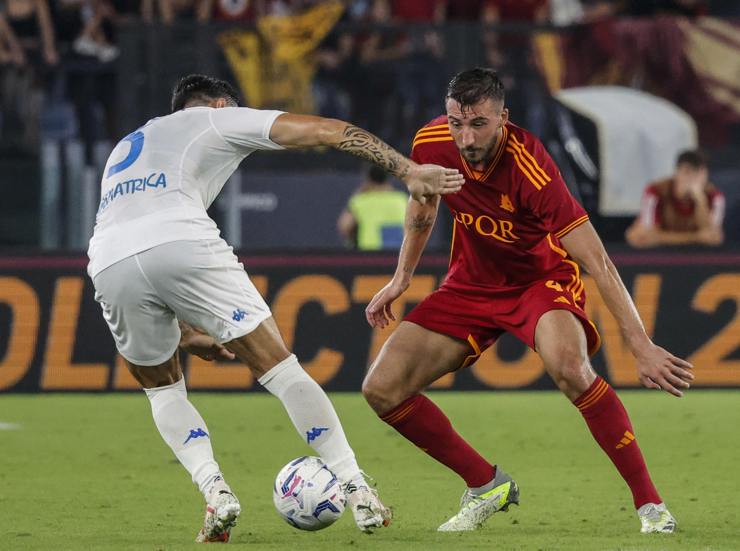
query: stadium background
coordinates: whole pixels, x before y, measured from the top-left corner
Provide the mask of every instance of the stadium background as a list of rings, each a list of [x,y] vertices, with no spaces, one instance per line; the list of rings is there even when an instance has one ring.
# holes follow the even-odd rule
[[[663,345],[697,364],[697,386],[740,386],[740,166],[736,160],[740,141],[740,22],[734,2],[463,2],[367,1],[197,2],[185,7],[164,3],[150,15],[146,5],[82,1],[50,4],[58,58],[51,64],[40,36],[25,39],[26,58],[22,66],[8,59],[0,68],[4,82],[0,158],[0,391],[133,389],[135,385],[121,365],[93,299],[84,253],[99,199],[99,174],[113,143],[147,119],[167,112],[171,87],[178,77],[193,71],[213,74],[237,82],[247,105],[340,117],[367,127],[406,153],[416,129],[441,112],[444,86],[454,72],[477,64],[498,67],[508,88],[507,99],[513,120],[540,135],[614,256],[651,333]],[[336,218],[362,178],[363,166],[354,158],[331,151],[253,154],[227,185],[211,212],[270,302],[282,330],[311,373],[330,390],[357,390],[365,370],[389,332],[372,331],[363,321],[362,308],[393,270],[396,252],[365,254],[347,250],[336,230]],[[638,146],[660,176],[669,174],[677,146],[657,130],[631,143],[627,134],[618,148],[605,146],[601,121],[591,120],[565,95],[571,90],[642,91],[644,97],[667,99],[689,123],[687,143],[701,145],[709,154],[712,181],[726,194],[725,245],[717,249],[677,248],[635,253],[623,244],[623,231],[636,212],[635,198],[648,180],[620,178],[633,162],[618,164],[617,185],[609,184],[606,164]],[[439,381],[439,388],[553,388],[535,355],[513,339],[504,338],[472,369]],[[588,281],[589,310],[605,338],[594,365],[616,386],[636,386],[633,363],[592,284]],[[432,289],[444,274],[451,224],[443,208],[420,272],[401,306],[407,310]],[[207,364],[191,358],[184,364],[193,389],[252,389],[256,387],[243,366]],[[105,37],[95,51],[85,51],[68,23],[72,17],[99,23]],[[627,127],[634,128],[650,113],[634,111]],[[620,207],[612,200],[626,188],[633,197]],[[114,48],[114,59],[107,58],[103,47]]]
[[[561,549],[737,550],[740,447],[740,129],[740,11],[735,0],[357,0],[340,3],[315,0],[12,0],[14,5],[48,6],[56,37],[52,49],[42,47],[40,27],[10,21],[24,36],[25,60],[8,55],[3,19],[11,19],[8,0],[0,0],[0,540],[1,549],[185,549],[202,522],[202,499],[153,426],[149,406],[118,358],[85,273],[85,251],[99,198],[99,176],[111,146],[149,118],[167,113],[171,85],[184,73],[200,71],[237,82],[248,105],[343,117],[372,130],[407,154],[416,129],[441,111],[445,84],[454,72],[479,64],[494,66],[505,78],[513,121],[539,134],[601,234],[655,342],[696,364],[696,385],[680,400],[636,387],[634,363],[591,280],[585,278],[588,308],[604,339],[593,365],[620,391],[656,483],[679,522],[679,532],[668,538],[642,537],[623,482],[586,430],[576,409],[555,390],[534,353],[506,336],[472,367],[439,380],[432,395],[469,443],[515,476],[522,489],[522,506],[471,534],[438,534],[435,527],[457,510],[460,481],[380,422],[358,392],[365,369],[391,331],[373,331],[363,320],[364,305],[393,272],[397,252],[363,253],[347,249],[335,230],[337,216],[362,179],[365,167],[353,158],[330,151],[258,153],[248,158],[210,211],[270,304],[285,337],[311,375],[329,391],[354,450],[395,513],[394,524],[370,537],[360,536],[349,517],[319,533],[297,533],[275,514],[270,491],[276,472],[288,460],[310,452],[277,400],[263,392],[244,366],[183,358],[191,399],[208,423],[218,461],[246,508],[231,542],[252,549]],[[711,179],[726,195],[725,245],[717,248],[684,247],[635,252],[622,238],[647,180],[670,174],[676,148],[695,144],[708,152]],[[448,264],[450,219],[443,210],[412,286],[395,307],[408,310],[440,281]],[[592,95],[609,106],[586,110],[580,102]]]

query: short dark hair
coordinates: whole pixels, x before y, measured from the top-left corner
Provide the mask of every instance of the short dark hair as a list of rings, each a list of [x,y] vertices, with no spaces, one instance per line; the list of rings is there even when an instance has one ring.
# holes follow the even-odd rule
[[[676,166],[683,164],[687,164],[695,169],[706,168],[707,166],[707,158],[703,151],[697,149],[695,150],[686,150],[680,153],[676,162]]]
[[[489,98],[504,102],[505,94],[504,86],[496,71],[488,68],[477,67],[472,69],[461,72],[454,76],[448,85],[446,98],[452,99],[458,102],[463,108],[469,107]]]
[[[231,102],[236,106],[239,105],[238,94],[231,84],[225,81],[204,75],[198,74],[191,74],[182,78],[175,86],[173,90],[171,105],[172,112],[178,111],[184,108],[189,103],[197,101],[206,103],[215,99],[224,98]]]
[[[368,169],[367,174],[368,179],[373,182],[379,184],[385,183],[388,179],[388,174],[384,169],[377,165],[372,164]]]

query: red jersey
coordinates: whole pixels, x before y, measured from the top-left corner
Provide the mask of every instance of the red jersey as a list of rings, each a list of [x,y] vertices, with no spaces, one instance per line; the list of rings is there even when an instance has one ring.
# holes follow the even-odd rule
[[[579,276],[579,268],[562,247],[559,238],[588,220],[588,216],[569,192],[556,166],[540,141],[529,132],[508,122],[503,130],[503,135],[489,164],[483,172],[474,171],[461,155],[454,143],[445,116],[440,116],[429,123],[417,133],[413,143],[411,158],[418,163],[432,163],[459,170],[467,181],[459,193],[441,196],[454,217],[454,222],[449,269],[442,287],[458,290],[479,290],[483,288],[506,288],[526,286],[534,282],[566,275],[572,279],[568,291],[580,296],[583,286]]]
[[[692,198],[679,199],[674,193],[674,184],[672,178],[650,184],[644,192],[641,205],[640,220],[643,225],[650,227],[656,226],[665,231],[691,232],[699,230],[699,225],[696,219],[695,203]],[[708,182],[704,189],[710,211],[710,217],[713,224],[721,227],[723,222],[725,209],[725,198],[721,191]]]

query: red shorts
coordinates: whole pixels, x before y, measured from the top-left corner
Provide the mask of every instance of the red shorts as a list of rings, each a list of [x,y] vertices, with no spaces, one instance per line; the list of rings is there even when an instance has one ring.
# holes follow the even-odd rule
[[[433,331],[466,341],[472,346],[473,354],[464,362],[463,367],[474,363],[483,351],[494,343],[499,336],[505,332],[511,333],[533,349],[536,325],[541,316],[550,310],[561,309],[570,311],[580,320],[586,334],[589,354],[593,355],[600,347],[600,336],[594,324],[589,320],[584,311],[585,294],[581,286],[573,291],[569,290],[572,280],[569,274],[553,274],[553,279],[539,281],[527,286],[496,290],[458,290],[443,286],[428,296],[403,319]]]

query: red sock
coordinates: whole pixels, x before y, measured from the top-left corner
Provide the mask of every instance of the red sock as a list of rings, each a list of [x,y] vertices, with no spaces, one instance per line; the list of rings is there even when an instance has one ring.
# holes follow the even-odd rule
[[[464,479],[468,487],[480,487],[491,481],[495,475],[495,468],[482,457],[454,430],[448,418],[431,400],[422,395],[416,395],[406,400],[381,418],[411,442],[438,461],[451,469]]]
[[[581,412],[594,438],[609,457],[630,488],[636,509],[647,503],[662,503],[661,499],[651,480],[628,416],[621,401],[611,387],[601,377],[597,377],[591,386],[573,403]]]

